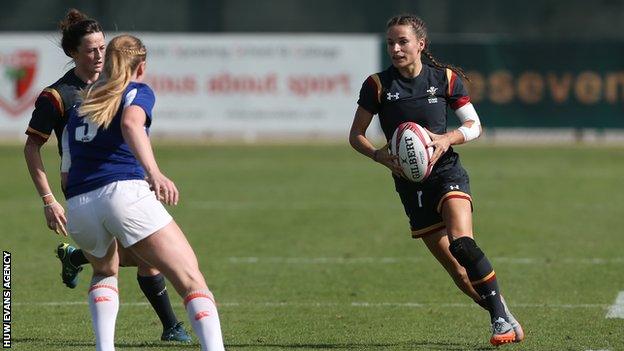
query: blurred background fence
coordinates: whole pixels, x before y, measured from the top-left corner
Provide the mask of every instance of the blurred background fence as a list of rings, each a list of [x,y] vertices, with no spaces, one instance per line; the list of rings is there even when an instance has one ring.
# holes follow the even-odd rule
[[[439,60],[461,66],[470,76],[469,90],[490,136],[533,135],[561,136],[567,140],[618,140],[624,125],[624,1],[490,1],[486,0],[466,2],[443,0],[381,2],[377,1],[281,0],[253,1],[248,0],[110,1],[8,1],[2,2],[0,14],[0,135],[5,138],[18,138],[26,127],[35,97],[42,88],[58,79],[71,66],[59,47],[56,25],[70,7],[75,7],[99,20],[111,38],[116,32],[136,33],[146,42],[149,52],[149,82],[157,92],[155,134],[218,139],[242,134],[248,141],[264,137],[297,138],[301,136],[331,138],[345,136],[352,118],[360,85],[369,74],[381,70],[389,64],[384,49],[385,21],[393,15],[409,11],[420,16],[428,23],[432,52]]]

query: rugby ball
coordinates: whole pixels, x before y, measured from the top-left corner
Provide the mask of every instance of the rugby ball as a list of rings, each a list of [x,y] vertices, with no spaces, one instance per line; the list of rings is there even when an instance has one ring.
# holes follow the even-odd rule
[[[392,154],[398,156],[398,161],[407,179],[413,182],[421,182],[429,176],[432,168],[429,162],[433,152],[433,147],[427,147],[431,140],[425,129],[418,124],[413,122],[404,122],[397,127],[393,134],[391,141],[390,150]]]

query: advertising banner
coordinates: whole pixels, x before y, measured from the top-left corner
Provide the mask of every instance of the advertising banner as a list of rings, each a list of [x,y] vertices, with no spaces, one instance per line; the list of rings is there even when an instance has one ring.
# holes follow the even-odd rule
[[[139,34],[148,49],[148,71],[146,82],[155,90],[156,98],[153,133],[215,136],[221,134],[234,134],[253,138],[258,133],[282,135],[302,133],[312,135],[347,135],[353,116],[360,87],[368,75],[377,71],[379,66],[378,37],[373,35],[243,35]],[[52,83],[71,67],[59,46],[54,34],[30,34],[26,35],[0,36],[0,131],[23,133],[33,108],[33,101],[42,88]]]
[[[432,42],[431,52],[441,62],[448,62],[461,67],[466,71],[471,81],[467,84],[472,99],[486,127],[521,128],[563,128],[592,129],[624,128],[624,42],[552,41],[492,41],[471,43],[467,42]]]
[[[70,57],[65,56],[60,46],[60,36],[55,33],[24,34],[0,34],[0,136],[16,136],[24,133],[34,106],[35,99],[44,87],[53,83],[61,77],[65,71],[73,67]]]

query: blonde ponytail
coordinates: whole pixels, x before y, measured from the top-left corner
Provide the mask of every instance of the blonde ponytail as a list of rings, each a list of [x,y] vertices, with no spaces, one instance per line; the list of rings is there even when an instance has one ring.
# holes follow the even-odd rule
[[[79,109],[80,116],[86,116],[95,124],[99,127],[103,126],[106,130],[110,124],[119,108],[123,93],[129,84],[133,73],[141,62],[145,61],[146,55],[146,50],[142,43],[138,38],[128,35],[121,35],[112,39],[106,50],[104,71],[99,80],[87,89],[82,91],[81,95],[83,102]]]

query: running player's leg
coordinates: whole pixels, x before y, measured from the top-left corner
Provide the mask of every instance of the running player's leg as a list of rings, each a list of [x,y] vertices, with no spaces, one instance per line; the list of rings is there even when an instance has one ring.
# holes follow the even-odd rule
[[[471,284],[465,268],[460,265],[450,252],[449,248],[450,244],[446,231],[444,229],[421,238],[429,250],[452,278],[457,287],[474,301],[488,311],[488,307],[486,303],[474,289]]]
[[[154,267],[160,270],[171,282],[178,293],[183,297],[190,321],[201,342],[203,350],[224,350],[219,319],[213,296],[206,284],[203,276],[199,270],[198,263],[194,252],[183,233],[173,219],[169,224],[130,247],[131,251]]]
[[[100,258],[84,252],[93,267],[93,275],[90,286],[88,296],[89,307],[92,317],[92,321],[96,342],[96,351],[114,351],[114,338],[116,318],[119,308],[119,299],[117,283],[118,268],[117,243],[113,240],[104,256]]]
[[[67,199],[67,230],[74,241],[82,248],[85,255],[93,267],[93,274],[88,294],[88,300],[96,342],[96,350],[114,350],[114,339],[115,325],[119,304],[119,298],[117,284],[118,265],[117,244],[110,232],[103,226],[102,216],[107,213],[106,208],[101,204],[107,200],[101,198],[101,188]]]
[[[507,320],[505,309],[500,297],[500,293],[495,273],[488,259],[474,241],[472,227],[472,213],[471,202],[464,198],[450,198],[442,203],[441,214],[446,226],[450,242],[450,252],[465,269],[475,291],[484,299],[488,306],[492,323],[493,334],[490,342],[495,345],[515,341],[515,332]]]
[[[119,246],[118,250],[120,261],[120,266],[125,267],[137,267],[137,279],[139,286],[153,308],[161,322],[163,329],[161,340],[166,341],[175,341],[190,342],[191,338],[186,332],[177,318],[173,310],[166,286],[165,279],[163,275],[155,268],[151,266],[137,257],[129,250]]]

